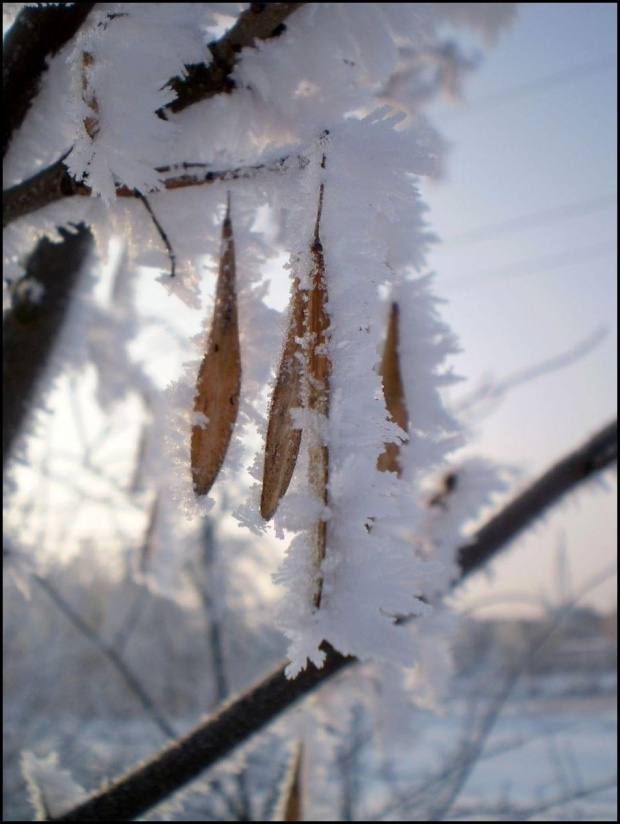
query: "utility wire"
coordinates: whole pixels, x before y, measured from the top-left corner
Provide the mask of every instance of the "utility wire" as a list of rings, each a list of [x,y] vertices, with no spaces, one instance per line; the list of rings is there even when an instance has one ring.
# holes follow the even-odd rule
[[[439,285],[444,286],[456,286],[450,291],[463,291],[480,286],[488,286],[508,278],[536,274],[546,274],[545,269],[558,269],[580,263],[588,262],[593,259],[609,257],[616,253],[616,242],[604,242],[552,255],[547,255],[529,259],[507,267],[498,267],[475,276],[471,279],[465,278],[452,278]]]
[[[530,82],[496,93],[483,96],[468,103],[467,108],[443,112],[436,115],[436,120],[443,120],[477,113],[511,101],[535,95],[548,89],[570,84],[590,75],[613,69],[617,64],[617,52],[605,57],[568,67]]]
[[[604,196],[580,201],[562,206],[518,216],[453,235],[443,240],[441,248],[461,247],[468,244],[508,234],[532,227],[562,222],[573,217],[592,213],[613,207],[617,204],[617,192]]]

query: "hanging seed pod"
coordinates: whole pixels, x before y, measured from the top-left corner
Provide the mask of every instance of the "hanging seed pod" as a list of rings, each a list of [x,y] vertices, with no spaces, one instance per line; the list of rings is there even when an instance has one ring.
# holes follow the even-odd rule
[[[381,364],[380,373],[382,378],[384,397],[391,421],[395,423],[406,432],[408,431],[408,417],[399,363],[399,308],[397,303],[393,302],[391,308],[387,334]],[[377,470],[393,472],[400,476],[402,471],[399,461],[400,445],[396,443],[386,443],[383,453],[377,459]]]
[[[303,744],[298,741],[291,757],[287,779],[281,797],[279,806],[281,810],[281,820],[287,822],[297,822],[303,820],[303,806],[302,802],[303,792],[302,782],[303,762]]]
[[[302,406],[303,351],[299,340],[304,336],[304,316],[307,293],[299,287],[299,281],[295,279],[291,301],[288,327],[285,342],[271,402],[266,440],[262,490],[260,506],[261,516],[268,521],[274,514],[280,500],[286,492],[291,480],[298,456],[302,434],[301,429],[294,429],[290,409]]]
[[[230,196],[223,225],[219,271],[212,322],[205,355],[201,364],[197,381],[191,441],[191,461],[194,489],[197,495],[207,494],[211,488],[224,460],[238,413],[241,378],[241,365],[235,278],[236,274],[233,232],[230,217]]]
[[[91,140],[95,140],[100,130],[99,119],[99,107],[97,99],[89,90],[89,82],[87,69],[94,64],[94,60],[93,56],[90,52],[82,51],[82,98],[88,107],[93,113],[93,115],[89,115],[84,118],[84,128]]]
[[[308,408],[326,418],[329,413],[329,381],[331,366],[327,350],[329,319],[326,309],[328,299],[323,249],[319,234],[324,188],[321,183],[319,194],[319,202],[313,243],[311,249],[313,260],[313,270],[311,274],[307,313],[308,348],[307,383]],[[311,444],[309,448],[309,476],[310,486],[326,506],[328,501],[329,457],[328,447],[323,444]],[[325,556],[327,537],[327,523],[322,519],[317,522],[315,546],[315,564],[318,571]],[[320,607],[323,585],[323,578],[319,575],[313,601],[316,610]]]

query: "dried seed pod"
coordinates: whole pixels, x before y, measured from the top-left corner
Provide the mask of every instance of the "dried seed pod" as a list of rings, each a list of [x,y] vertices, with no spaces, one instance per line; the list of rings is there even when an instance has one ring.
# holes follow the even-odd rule
[[[219,271],[212,322],[205,355],[198,374],[191,439],[191,461],[194,489],[197,495],[207,494],[211,488],[224,460],[238,413],[241,378],[241,365],[237,307],[235,257],[229,198],[226,215],[223,224]]]
[[[408,417],[399,363],[399,308],[397,303],[393,302],[391,308],[387,334],[381,364],[380,373],[382,377],[383,389],[387,409],[390,415],[390,419],[406,432],[408,431]],[[379,471],[395,472],[400,477],[402,470],[398,460],[400,449],[400,445],[396,443],[386,443],[384,451],[377,460],[377,467]]]
[[[281,809],[281,820],[286,821],[303,821],[303,806],[302,802],[303,792],[302,780],[303,764],[303,744],[299,741],[296,745],[291,757],[287,779],[285,783],[279,805]]]
[[[281,499],[288,489],[298,457],[302,431],[294,428],[290,410],[302,406],[303,351],[299,340],[304,336],[304,317],[307,292],[301,289],[297,278],[293,285],[288,327],[285,342],[271,402],[266,441],[261,500],[260,505],[261,516],[266,520],[271,519]]]
[[[82,54],[82,97],[84,101],[94,114],[84,118],[84,128],[91,140],[95,140],[100,130],[99,119],[99,106],[96,97],[90,93],[87,69],[94,64],[94,60],[93,55],[85,50]]]
[[[307,314],[308,347],[307,386],[308,408],[327,418],[329,414],[329,379],[331,371],[331,365],[327,351],[329,320],[326,307],[328,297],[323,249],[319,234],[324,188],[321,183],[313,244],[311,248],[314,263],[311,275]],[[329,456],[328,447],[323,444],[311,444],[309,448],[309,482],[317,495],[327,506],[328,500]],[[317,522],[315,546],[315,563],[318,571],[325,556],[327,539],[327,523],[322,519]],[[313,599],[314,608],[320,608],[323,584],[320,573]]]

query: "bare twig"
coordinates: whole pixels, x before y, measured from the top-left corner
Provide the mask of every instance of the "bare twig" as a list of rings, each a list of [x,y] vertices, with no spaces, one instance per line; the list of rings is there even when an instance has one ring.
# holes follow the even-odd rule
[[[175,277],[176,273],[176,255],[166,233],[145,196],[137,190],[135,190],[135,196],[142,202],[150,216],[154,225],[166,248],[170,262],[170,277]]]
[[[567,793],[560,794],[549,800],[535,804],[526,806],[511,805],[500,808],[494,805],[481,807],[477,805],[473,806],[462,807],[451,813],[451,819],[468,818],[472,820],[482,820],[486,817],[493,816],[494,820],[517,821],[525,821],[542,814],[555,807],[561,806],[617,788],[617,776],[613,775],[603,780]]]
[[[561,625],[574,611],[583,597],[601,584],[609,580],[613,570],[607,568],[587,582],[574,599],[555,613],[519,658],[508,668],[502,685],[486,710],[474,733],[467,735],[448,765],[419,787],[385,806],[374,818],[380,819],[399,811],[411,810],[414,804],[419,804],[420,799],[431,796],[432,803],[424,812],[424,821],[443,821],[449,813],[482,755],[487,742],[510,696],[523,675]]]
[[[476,533],[470,542],[459,550],[458,561],[465,575],[483,566],[525,528],[530,526],[544,511],[561,499],[563,495],[617,460],[617,420],[610,423],[579,448],[556,463],[535,482],[514,499]]]
[[[79,632],[104,655],[113,666],[147,713],[166,737],[174,739],[176,735],[175,731],[162,715],[136,675],[113,647],[105,643],[94,630],[90,628],[77,612],[73,609],[50,582],[38,574],[34,574],[32,578],[35,582],[49,597]]]
[[[138,591],[134,599],[124,623],[116,634],[112,645],[117,651],[119,655],[122,655],[129,639],[135,628],[147,602],[150,592],[146,587],[141,586]]]
[[[361,705],[357,704],[353,707],[350,729],[350,733],[346,736],[339,753],[338,766],[341,772],[342,795],[341,793],[339,820],[344,821],[358,821],[357,812],[361,791],[360,780],[360,758],[363,747],[367,740],[366,736],[362,734],[362,727],[363,713]]]
[[[223,633],[224,615],[218,605],[216,598],[222,599],[224,594],[213,595],[217,585],[214,586],[217,545],[213,521],[206,519],[202,535],[203,540],[202,547],[203,566],[189,565],[190,579],[201,599],[206,619],[208,645],[216,689],[215,706],[222,704],[230,695],[230,680],[224,652]],[[241,820],[251,820],[251,812],[246,773],[243,769],[234,777],[237,788],[237,798],[233,801],[223,787],[219,787],[222,796],[235,817]]]
[[[91,196],[92,192],[89,186],[78,182],[70,175],[63,162],[69,152],[65,152],[61,158],[53,164],[35,175],[11,187],[3,192],[3,227],[22,217],[67,197],[76,196]],[[163,177],[163,189],[170,190],[205,185],[220,182],[228,182],[251,179],[266,173],[284,173],[304,168],[309,161],[302,155],[286,155],[272,162],[223,170],[213,170],[210,165],[202,163],[184,163],[155,168],[157,172],[163,176],[172,171],[183,172],[170,177]],[[117,197],[130,198],[136,197],[136,190],[123,186],[117,186],[116,193]],[[190,169],[201,169],[191,174],[186,173]]]
[[[58,819],[67,821],[130,820],[161,801],[207,768],[223,758],[296,702],[357,660],[351,657],[345,657],[324,642],[322,647],[326,654],[324,666],[319,670],[312,664],[294,680],[287,680],[284,674],[286,662],[226,704],[217,712],[185,736],[156,754],[151,760],[130,771]],[[585,444],[563,459],[479,530],[469,544],[461,549],[459,556],[463,578],[480,569],[523,529],[564,494],[609,465],[617,458],[617,422],[605,427]]]
[[[500,402],[508,392],[519,386],[560,370],[572,365],[591,353],[607,337],[607,329],[603,326],[599,326],[584,339],[574,346],[559,355],[545,360],[532,366],[521,369],[502,379],[495,381],[487,378],[455,404],[455,412],[460,415],[474,412],[478,417],[482,417],[494,410],[494,405]],[[480,405],[486,403],[491,407],[480,412]]]

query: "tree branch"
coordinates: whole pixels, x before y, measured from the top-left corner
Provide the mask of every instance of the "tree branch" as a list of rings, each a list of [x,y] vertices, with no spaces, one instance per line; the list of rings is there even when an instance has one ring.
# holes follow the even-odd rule
[[[284,665],[279,667],[227,703],[217,712],[187,735],[161,750],[155,758],[113,782],[104,790],[77,807],[54,820],[73,821],[122,821],[131,820],[146,811],[225,756],[283,711],[356,659],[343,656],[324,643],[327,658],[321,670],[311,665],[294,680],[288,680],[284,674]]]
[[[18,219],[67,197],[74,196],[91,196],[92,192],[89,186],[78,182],[70,176],[63,162],[66,153],[55,163],[33,176],[4,191],[3,196],[3,228]],[[271,162],[222,170],[213,170],[208,163],[183,163],[172,166],[157,167],[156,171],[163,176],[171,172],[181,172],[163,180],[164,189],[170,190],[230,181],[251,179],[263,173],[285,173],[292,170],[304,168],[309,161],[302,155],[286,155]],[[118,197],[136,197],[136,190],[120,185],[115,191]]]
[[[57,53],[77,32],[95,4],[91,3],[76,3],[61,5],[48,5],[40,4],[36,7],[28,7],[21,10],[4,40],[3,47],[3,91],[4,109],[3,158],[15,133],[20,127],[39,89],[40,78],[47,67],[47,58]]]
[[[170,81],[178,96],[165,110],[176,113],[196,103],[222,93],[230,93],[235,87],[231,75],[242,48],[253,46],[255,40],[264,40],[281,35],[285,28],[284,21],[296,10],[306,3],[254,3],[242,13],[233,27],[217,41],[209,45],[214,60],[208,65],[202,64],[188,66],[188,76],[183,79],[176,78]],[[90,196],[91,191],[89,187],[75,181],[69,174],[63,163],[66,153],[60,160],[35,175],[5,191],[3,195],[3,228],[15,220],[61,199],[75,194]],[[251,170],[271,170],[285,163],[284,159],[266,167],[262,165],[223,172],[211,172],[195,177],[186,174],[166,182],[165,188],[174,188],[252,176]],[[117,190],[117,196],[136,196],[134,191],[121,186]],[[76,4],[80,7],[93,4]]]
[[[458,559],[464,576],[483,566],[515,537],[554,504],[567,492],[617,460],[617,420],[610,423],[579,448],[554,465],[533,484],[517,497],[475,534],[473,540],[459,550]]]
[[[281,35],[286,29],[284,22],[292,13],[307,4],[303,2],[282,2],[280,3],[252,3],[249,8],[242,13],[232,27],[221,39],[208,45],[213,59],[209,65],[202,64],[187,66],[188,75],[183,79],[175,78],[171,84],[178,97],[165,108],[170,111],[176,113],[196,103],[221,93],[229,93],[236,87],[231,75],[239,55],[243,48],[254,46],[255,40],[266,40]]]
[[[342,655],[324,642],[323,648],[326,653],[325,666],[320,670],[311,665],[294,680],[286,680],[284,673],[285,663],[227,703],[217,712],[177,742],[161,750],[154,758],[122,776],[86,801],[55,820],[67,821],[130,820],[143,813],[225,756],[260,730],[291,705],[315,689],[356,660]],[[478,531],[471,542],[458,552],[462,573],[459,582],[486,564],[511,540],[564,494],[614,462],[617,457],[617,422],[613,422],[551,468]]]
[[[59,228],[63,241],[53,244],[47,237],[41,240],[28,260],[25,276],[13,286],[13,306],[3,324],[3,469],[6,468],[8,458],[32,401],[36,386],[46,367],[55,342],[63,325],[73,292],[92,246],[92,234],[84,225],[79,225],[75,233]]]

